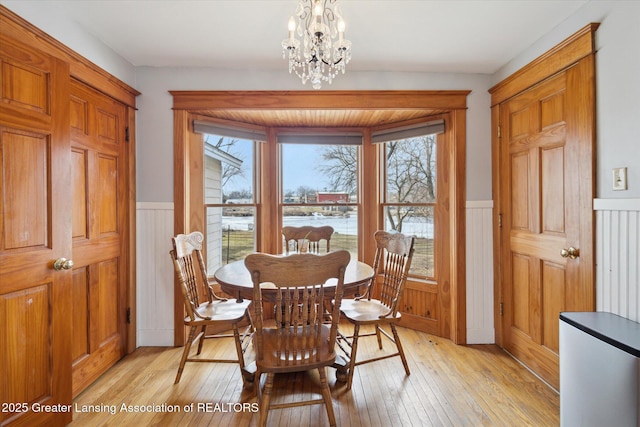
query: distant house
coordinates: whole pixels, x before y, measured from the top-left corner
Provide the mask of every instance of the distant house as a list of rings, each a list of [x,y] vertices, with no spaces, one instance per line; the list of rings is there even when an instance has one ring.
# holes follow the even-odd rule
[[[349,203],[350,199],[349,193],[341,192],[316,192],[317,203]]]
[[[253,203],[253,199],[249,198],[240,198],[236,199],[227,199],[225,203],[228,204],[251,204]]]
[[[330,205],[330,206],[322,207],[323,211],[334,211],[345,212],[348,207],[344,205],[350,202],[350,197],[349,193],[341,192],[316,192],[316,203],[320,203]]]

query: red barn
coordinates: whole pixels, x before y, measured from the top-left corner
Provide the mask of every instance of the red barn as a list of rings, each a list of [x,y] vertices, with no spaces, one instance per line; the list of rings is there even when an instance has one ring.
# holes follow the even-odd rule
[[[316,192],[317,203],[349,203],[350,198],[348,193],[340,192]]]

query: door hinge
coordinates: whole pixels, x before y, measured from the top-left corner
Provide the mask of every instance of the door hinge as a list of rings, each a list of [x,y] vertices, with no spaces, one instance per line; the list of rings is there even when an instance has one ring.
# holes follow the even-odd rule
[[[504,304],[501,302],[499,306],[499,312],[500,316],[503,316],[504,314]]]
[[[127,324],[131,324],[131,311],[130,307],[127,307],[126,312],[126,322]]]
[[[498,216],[498,227],[501,228],[502,228],[502,213],[499,213]]]
[[[128,142],[129,142],[130,138],[129,129],[128,125],[125,129],[125,141]]]
[[[499,124],[497,127],[497,137],[500,138],[501,138],[501,127]]]

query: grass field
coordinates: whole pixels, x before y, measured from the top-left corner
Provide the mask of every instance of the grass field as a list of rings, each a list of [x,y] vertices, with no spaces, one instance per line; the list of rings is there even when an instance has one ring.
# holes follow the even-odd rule
[[[252,231],[236,231],[232,230],[223,232],[223,251],[222,256],[223,264],[243,259],[249,254],[254,252],[254,235]],[[416,239],[414,257],[412,263],[411,273],[418,276],[432,277],[434,273],[433,267],[434,263],[433,239]],[[357,245],[356,236],[336,233],[331,237],[331,249],[334,250],[344,249],[349,251],[353,254],[357,253]],[[371,264],[372,260],[363,260]]]

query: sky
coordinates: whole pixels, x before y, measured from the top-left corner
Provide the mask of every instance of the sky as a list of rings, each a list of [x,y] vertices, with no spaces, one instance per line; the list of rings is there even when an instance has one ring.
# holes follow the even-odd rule
[[[304,186],[319,190],[324,190],[329,188],[329,180],[325,178],[317,168],[318,163],[321,161],[321,151],[320,147],[312,145],[296,144],[283,144],[283,184],[285,192],[289,190],[296,191],[300,186]]]
[[[321,160],[321,147],[316,145],[298,144],[282,144],[283,150],[283,163],[284,167],[283,174],[284,188],[285,192],[289,190],[296,191],[300,186],[304,186],[319,190],[323,190],[329,187],[329,180],[323,177],[317,169],[318,162]],[[243,166],[244,177],[236,176],[232,181],[227,184],[225,193],[237,190],[244,190],[251,187],[252,171],[251,159],[252,153],[252,141],[241,140],[235,144],[231,150],[232,154],[243,161]]]

